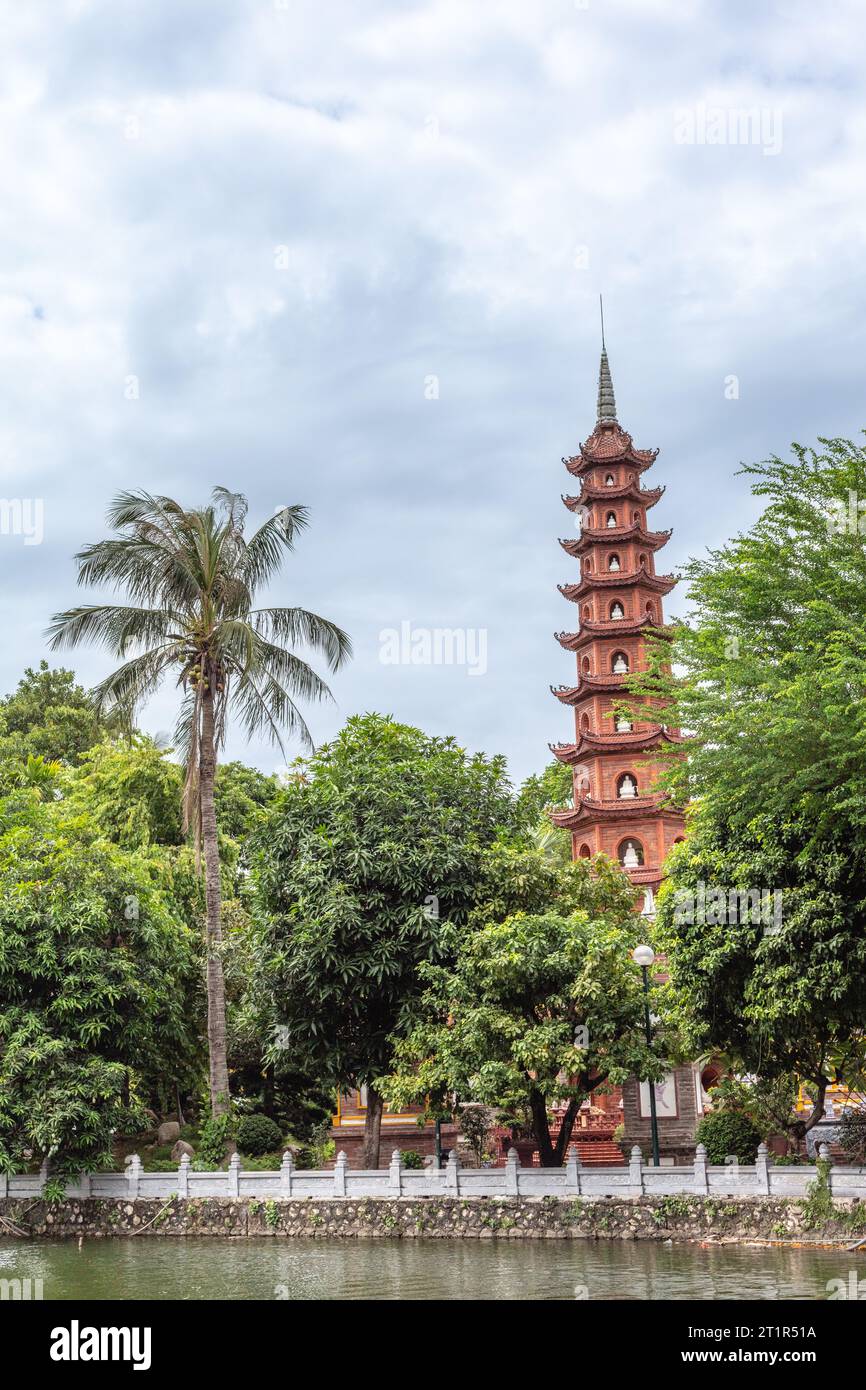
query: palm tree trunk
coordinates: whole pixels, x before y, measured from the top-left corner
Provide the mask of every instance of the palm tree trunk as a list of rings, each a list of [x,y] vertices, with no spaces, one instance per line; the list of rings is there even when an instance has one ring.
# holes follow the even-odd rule
[[[222,942],[220,869],[214,794],[216,763],[213,695],[209,688],[202,693],[202,722],[199,767],[199,789],[201,805],[201,830],[205,873],[209,1079],[212,1116],[217,1117],[229,1110],[229,1083],[227,1061],[226,1012],[223,968],[220,947]]]

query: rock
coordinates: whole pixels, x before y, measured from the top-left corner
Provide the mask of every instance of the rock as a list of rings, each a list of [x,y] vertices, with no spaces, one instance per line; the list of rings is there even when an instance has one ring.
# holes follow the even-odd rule
[[[192,1158],[195,1152],[192,1146],[185,1141],[178,1139],[174,1145],[171,1152],[171,1160],[179,1164],[181,1158],[184,1154]]]
[[[166,1121],[159,1126],[157,1133],[157,1141],[159,1146],[163,1146],[174,1143],[180,1137],[180,1125],[175,1121]]]

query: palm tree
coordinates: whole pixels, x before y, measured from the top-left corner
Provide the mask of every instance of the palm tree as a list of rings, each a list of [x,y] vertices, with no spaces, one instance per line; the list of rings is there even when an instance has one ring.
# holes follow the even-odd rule
[[[171,498],[139,492],[119,493],[106,515],[115,536],[87,546],[77,555],[79,584],[106,583],[126,592],[129,605],[101,604],[77,607],[55,616],[48,630],[52,650],[96,639],[124,662],[91,692],[97,712],[120,717],[129,728],[137,708],[153,693],[167,674],[174,673],[183,697],[176,729],[177,744],[187,761],[183,800],[185,830],[193,832],[198,863],[203,849],[206,911],[208,1029],[211,1107],[214,1117],[226,1112],[229,1104],[225,997],[221,951],[221,892],[214,787],[217,757],[231,712],[236,713],[248,737],[264,733],[282,749],[281,730],[312,746],[311,735],[294,699],[329,700],[331,692],[315,671],[289,648],[299,643],[322,652],[331,671],[336,671],[351,653],[350,638],[335,624],[302,608],[253,607],[256,592],[279,571],[284,551],[293,549],[296,535],[309,524],[305,506],[283,507],[249,538],[245,538],[246,497],[217,487],[210,506],[188,511]]]

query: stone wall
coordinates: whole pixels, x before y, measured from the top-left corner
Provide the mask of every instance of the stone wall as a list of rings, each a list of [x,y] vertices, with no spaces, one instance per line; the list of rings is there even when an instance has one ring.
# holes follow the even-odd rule
[[[25,1235],[40,1238],[72,1237],[101,1238],[142,1234],[157,1236],[468,1238],[604,1238],[699,1241],[716,1240],[790,1239],[850,1243],[857,1232],[866,1233],[866,1219],[857,1223],[863,1204],[837,1203],[838,1218],[810,1229],[800,1202],[772,1198],[724,1199],[681,1197],[645,1199],[565,1200],[413,1198],[393,1200],[238,1200],[218,1198],[125,1201],[105,1199],[68,1200],[58,1204],[1,1201],[0,1215]]]
[[[658,1123],[660,1155],[679,1164],[691,1163],[694,1155],[696,1128],[700,1117],[697,1113],[694,1073],[691,1067],[681,1066],[674,1069],[678,1117],[659,1117]],[[628,1151],[634,1145],[639,1146],[647,1160],[651,1154],[652,1145],[651,1130],[651,1119],[640,1115],[640,1083],[631,1077],[623,1086],[623,1109],[624,1143]]]

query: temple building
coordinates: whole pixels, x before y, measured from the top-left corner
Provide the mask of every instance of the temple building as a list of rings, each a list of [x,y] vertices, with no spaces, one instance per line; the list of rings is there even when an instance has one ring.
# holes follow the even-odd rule
[[[571,831],[573,858],[605,854],[619,862],[636,888],[636,908],[652,918],[665,857],[673,844],[683,838],[683,816],[655,790],[660,770],[659,748],[681,742],[680,732],[664,724],[664,707],[648,699],[639,702],[647,717],[629,718],[615,708],[625,700],[637,705],[625,688],[630,675],[645,668],[647,634],[665,635],[663,601],[677,583],[673,575],[656,573],[656,554],[667,544],[671,531],[650,529],[648,514],[662,496],[665,488],[643,485],[659,451],[638,449],[618,421],[609,361],[603,344],[599,376],[597,421],[592,433],[575,456],[562,460],[580,490],[561,499],[580,524],[579,538],[559,541],[566,553],[580,563],[578,580],[559,586],[561,594],[578,609],[574,631],[556,633],[559,644],[576,655],[576,684],[552,689],[557,699],[574,712],[574,740],[550,746],[555,757],[572,769],[573,807],[551,814],[555,824]],[[661,1153],[668,1163],[692,1157],[695,1127],[707,1098],[698,1068],[678,1067],[656,1087]],[[648,1147],[650,1133],[648,1084],[634,1081],[612,1096],[593,1098],[593,1108],[623,1122],[625,1143]]]

